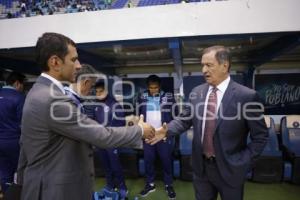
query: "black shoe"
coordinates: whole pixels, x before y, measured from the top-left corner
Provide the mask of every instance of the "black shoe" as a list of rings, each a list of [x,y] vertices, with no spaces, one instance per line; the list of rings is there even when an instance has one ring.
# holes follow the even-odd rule
[[[170,200],[175,200],[176,198],[176,194],[172,186],[170,186],[166,185],[165,188],[165,189]]]
[[[145,197],[150,193],[155,191],[155,185],[153,184],[146,184],[144,188],[140,193],[141,196],[144,197]]]

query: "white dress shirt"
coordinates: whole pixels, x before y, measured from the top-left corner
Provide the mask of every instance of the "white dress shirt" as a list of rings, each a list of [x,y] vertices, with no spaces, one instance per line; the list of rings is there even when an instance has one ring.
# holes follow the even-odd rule
[[[63,87],[62,83],[53,77],[45,73],[41,73],[41,76],[48,79],[52,82],[54,83],[52,84],[55,84],[65,95],[64,85]]]

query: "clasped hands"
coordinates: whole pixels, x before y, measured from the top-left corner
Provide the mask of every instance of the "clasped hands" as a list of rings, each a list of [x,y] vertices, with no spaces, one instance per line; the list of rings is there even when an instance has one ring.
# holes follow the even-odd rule
[[[143,138],[144,138],[146,143],[153,145],[162,140],[166,139],[167,133],[167,124],[165,123],[163,123],[163,126],[159,128],[155,129],[150,125],[149,124],[144,122],[144,116],[142,115],[140,115],[140,118],[138,124],[142,127],[144,132],[143,134]]]

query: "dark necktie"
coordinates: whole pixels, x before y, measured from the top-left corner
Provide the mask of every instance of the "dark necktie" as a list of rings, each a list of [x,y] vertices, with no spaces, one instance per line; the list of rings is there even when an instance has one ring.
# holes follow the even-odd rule
[[[213,88],[210,94],[208,99],[207,106],[205,122],[204,134],[203,143],[203,152],[206,157],[210,157],[215,155],[213,144],[213,137],[216,126],[216,121],[217,101],[217,88]]]

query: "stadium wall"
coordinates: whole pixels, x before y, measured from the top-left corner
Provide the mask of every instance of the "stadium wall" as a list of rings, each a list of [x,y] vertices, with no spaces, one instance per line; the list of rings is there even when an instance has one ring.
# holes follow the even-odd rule
[[[192,36],[255,33],[300,31],[300,0],[230,0],[228,1],[219,1],[168,5],[118,9],[66,14],[64,14],[0,20],[0,49],[24,47],[30,47],[34,46],[38,37],[45,32],[58,32],[66,35],[72,38],[77,43],[85,43],[139,39],[154,38],[162,38]]]

